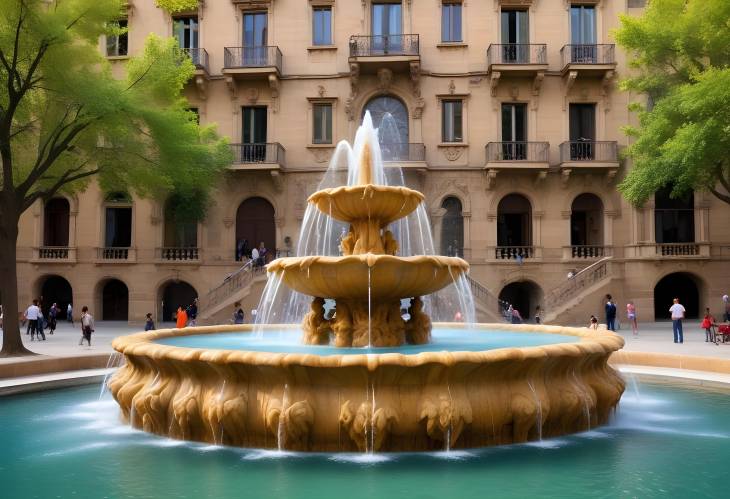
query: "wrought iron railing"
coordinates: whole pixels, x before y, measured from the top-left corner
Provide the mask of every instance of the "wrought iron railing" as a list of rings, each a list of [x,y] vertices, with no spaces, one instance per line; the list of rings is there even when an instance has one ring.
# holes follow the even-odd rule
[[[422,143],[381,143],[381,150],[383,161],[425,161],[425,145]]]
[[[206,50],[202,48],[182,48],[183,52],[189,57],[197,69],[201,69],[208,72],[209,63],[208,62],[209,58]]]
[[[240,143],[236,144],[229,144],[234,154],[234,164],[251,163],[260,163],[285,165],[285,150],[280,143]]]
[[[69,259],[71,253],[73,249],[69,247],[53,246],[44,246],[37,248],[37,258],[43,260],[64,260]]]
[[[561,50],[561,57],[564,67],[570,64],[615,64],[615,44],[567,44]]]
[[[656,245],[656,254],[663,256],[700,256],[700,245],[696,243],[661,243]]]
[[[606,250],[605,246],[599,245],[571,245],[571,254],[572,258],[582,259],[597,258],[603,258],[606,254]]]
[[[122,261],[126,261],[130,259],[131,247],[101,247],[97,249],[97,258],[101,260]]]
[[[386,55],[391,56],[416,56],[420,54],[419,39],[419,34],[394,34],[390,35],[383,35],[361,36],[355,35],[351,36],[349,41],[350,57],[378,56],[382,56]]]
[[[545,299],[546,310],[553,312],[592,285],[602,280],[608,276],[611,257],[605,257],[574,274],[558,286],[554,288],[546,294]]]
[[[169,261],[198,261],[200,258],[200,248],[196,247],[161,247],[156,249],[156,257],[158,260]]]
[[[535,253],[533,246],[497,246],[495,249],[495,259],[501,260],[508,259],[518,259],[533,258]]]
[[[550,147],[548,142],[516,142],[491,142],[487,144],[486,149],[487,162],[504,161],[549,162],[549,151]]]
[[[577,141],[567,141],[560,144],[560,156],[561,162],[576,161],[593,161],[618,162],[618,145],[616,141],[603,141],[579,140]]]
[[[281,72],[282,68],[282,54],[277,46],[253,46],[249,47],[225,47],[224,52],[224,68],[243,68],[274,67]]]
[[[490,44],[487,51],[488,65],[497,64],[547,64],[547,57],[546,44]]]

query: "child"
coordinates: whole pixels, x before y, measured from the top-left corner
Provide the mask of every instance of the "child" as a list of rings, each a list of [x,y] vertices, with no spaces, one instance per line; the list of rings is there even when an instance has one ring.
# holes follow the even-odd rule
[[[597,318],[593,315],[591,315],[590,318],[590,322],[588,328],[590,329],[597,330],[598,328],[598,322]]]
[[[636,315],[636,308],[633,301],[629,301],[627,305],[627,316],[628,320],[632,327],[633,335],[638,337],[638,327]]]
[[[706,308],[706,312],[704,317],[701,323],[701,328],[705,329],[706,335],[706,342],[715,342],[715,338],[713,332],[713,328],[715,325],[715,319],[711,314],[709,308]]]
[[[152,314],[147,312],[146,316],[145,329],[143,330],[147,331],[154,330],[156,329],[152,318]]]

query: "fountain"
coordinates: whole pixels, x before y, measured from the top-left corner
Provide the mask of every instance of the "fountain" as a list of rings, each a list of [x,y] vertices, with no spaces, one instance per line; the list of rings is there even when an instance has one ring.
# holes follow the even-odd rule
[[[138,429],[170,437],[235,446],[304,451],[352,452],[417,451],[479,447],[529,441],[586,430],[606,423],[624,391],[624,382],[607,363],[609,355],[623,346],[623,339],[610,332],[552,326],[460,324],[431,323],[434,307],[429,296],[445,287],[461,288],[469,265],[461,259],[428,254],[400,256],[399,241],[391,228],[421,206],[423,194],[403,186],[386,185],[373,125],[367,115],[357,136],[348,185],[318,190],[307,200],[326,219],[330,232],[332,219],[349,225],[339,243],[340,256],[321,253],[278,259],[268,265],[269,281],[260,308],[265,321],[278,315],[270,311],[275,304],[289,308],[288,317],[302,324],[202,327],[141,333],[115,339],[113,346],[127,360],[108,384],[125,420]],[[280,297],[281,283],[310,303],[305,314],[293,300]],[[410,299],[409,315],[401,314],[402,299]],[[325,299],[335,301],[333,317],[325,309]],[[310,226],[305,222],[301,239],[307,239]],[[468,306],[469,299],[460,299],[461,307]]]

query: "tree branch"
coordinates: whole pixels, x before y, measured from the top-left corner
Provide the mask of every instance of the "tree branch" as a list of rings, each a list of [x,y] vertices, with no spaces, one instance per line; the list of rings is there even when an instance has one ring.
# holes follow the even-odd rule
[[[724,202],[728,204],[730,204],[730,195],[727,195],[722,193],[711,187],[709,190],[713,195]]]
[[[98,174],[101,170],[100,166],[92,170],[80,171],[89,161],[85,161],[76,167],[68,170],[50,187],[42,190],[35,191],[29,195],[23,198],[21,212],[27,210],[37,199],[48,199],[57,193],[60,189],[60,188],[69,183]],[[81,172],[74,175],[74,172],[80,172]]]

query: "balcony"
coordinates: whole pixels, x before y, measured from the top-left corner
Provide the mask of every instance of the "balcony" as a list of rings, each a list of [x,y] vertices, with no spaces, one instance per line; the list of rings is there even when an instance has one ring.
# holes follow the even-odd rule
[[[606,78],[611,78],[616,67],[615,54],[615,44],[570,44],[564,46],[561,50],[562,72],[563,75],[574,72],[573,77],[578,76],[588,76]]]
[[[285,167],[285,148],[279,143],[263,143],[243,144],[240,143],[236,144],[230,144],[234,157],[233,164],[230,168],[234,170],[279,170]]]
[[[136,263],[136,249],[132,247],[100,247],[96,248],[97,252],[96,259],[97,263]]]
[[[694,242],[683,242],[681,243],[657,243],[643,244],[627,247],[625,251],[627,258],[634,258],[657,259],[661,260],[670,259],[709,259],[711,256],[711,247],[710,243],[704,242],[700,243]]]
[[[223,74],[232,76],[237,79],[251,79],[261,77],[265,78],[269,75],[273,75],[278,78],[282,71],[282,54],[277,46],[255,46],[251,47],[226,47],[224,50],[224,63]]]
[[[490,44],[487,51],[488,70],[490,74],[490,83],[493,96],[496,96],[496,90],[500,79],[507,77],[527,77],[533,79],[533,93],[538,94],[545,74],[548,68],[546,44]]]
[[[385,163],[398,163],[392,166],[398,166],[406,168],[426,169],[425,156],[425,145],[422,143],[382,143],[381,148],[382,158]]]
[[[525,259],[531,259],[540,257],[534,246],[498,246],[494,248],[494,258],[497,260],[512,260],[521,261]]]
[[[200,264],[200,248],[196,247],[161,247],[155,249],[155,258],[158,263],[185,263]]]
[[[549,142],[542,142],[513,141],[509,142],[489,142],[486,146],[486,158],[487,168],[518,169],[547,169],[549,165]]]
[[[612,180],[615,176],[619,167],[618,152],[618,145],[616,141],[567,141],[560,144],[560,159],[561,173],[565,182],[573,171],[605,171],[608,181]]]
[[[209,58],[208,54],[206,50],[202,48],[182,48],[183,52],[188,56],[194,65],[196,70],[195,74],[198,75],[199,74],[205,76],[209,76]]]
[[[349,62],[356,65],[356,69],[351,67],[351,72],[372,73],[381,68],[386,68],[392,71],[405,71],[409,70],[420,73],[420,45],[418,34],[395,34],[397,35],[351,36],[349,40]]]
[[[56,246],[40,246],[42,247],[33,248],[33,254],[32,261],[35,263],[76,263],[76,247]]]
[[[608,256],[612,256],[612,247],[601,245],[573,245],[569,246],[563,247],[563,260],[590,260],[603,258]]]

